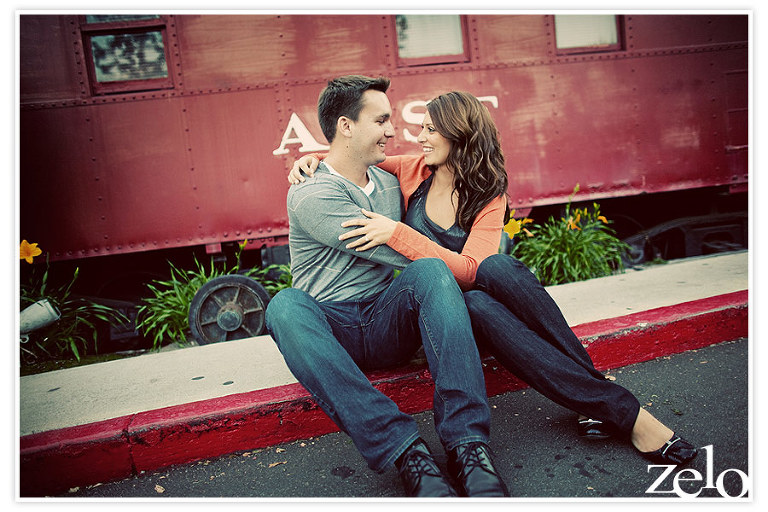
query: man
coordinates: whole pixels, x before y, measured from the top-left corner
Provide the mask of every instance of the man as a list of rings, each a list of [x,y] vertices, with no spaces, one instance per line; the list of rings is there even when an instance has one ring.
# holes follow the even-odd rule
[[[487,445],[490,417],[481,365],[462,293],[446,265],[438,259],[423,259],[411,262],[385,245],[360,252],[348,248],[338,238],[344,231],[342,221],[359,217],[361,208],[399,220],[402,212],[402,199],[397,179],[374,166],[385,159],[385,146],[394,133],[387,94],[389,79],[348,76],[331,80],[318,99],[320,125],[330,145],[329,153],[312,178],[290,189],[287,200],[293,287],[279,292],[270,302],[266,314],[267,327],[294,375],[335,423],[349,435],[371,469],[381,472],[396,464],[408,496],[453,496],[457,495],[420,436],[414,418],[400,411],[393,401],[373,387],[363,371],[406,362],[422,345],[435,383],[434,408],[436,430],[449,456],[449,468],[462,496],[508,496],[507,490],[492,464]],[[404,269],[394,280],[393,267]]]

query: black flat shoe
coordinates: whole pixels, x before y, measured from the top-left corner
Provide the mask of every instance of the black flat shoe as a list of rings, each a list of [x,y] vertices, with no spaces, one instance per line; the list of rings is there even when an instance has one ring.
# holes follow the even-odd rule
[[[490,448],[482,442],[472,442],[460,445],[449,453],[448,464],[449,473],[454,479],[461,497],[508,497],[509,493],[505,484],[499,475],[492,462]]]
[[[602,421],[588,418],[578,419],[577,424],[577,430],[579,436],[586,439],[597,440],[606,439],[612,436],[606,429],[606,427]]]
[[[677,435],[673,435],[662,447],[657,450],[650,452],[639,452],[646,458],[658,464],[669,465],[667,464],[679,465],[683,465],[688,463],[694,459],[698,454],[698,449]]]
[[[422,440],[418,439],[395,461],[398,472],[408,497],[456,497],[456,492],[440,470],[427,446]]]

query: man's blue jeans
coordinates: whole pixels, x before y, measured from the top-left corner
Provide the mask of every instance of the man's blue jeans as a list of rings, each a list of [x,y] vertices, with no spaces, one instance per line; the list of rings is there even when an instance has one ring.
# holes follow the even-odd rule
[[[278,293],[269,303],[266,314],[267,327],[294,376],[313,396],[319,405],[339,427],[349,435],[368,464],[375,471],[385,471],[419,435],[415,419],[401,411],[391,399],[373,387],[363,371],[391,366],[408,361],[422,345],[435,385],[434,400],[434,420],[439,437],[446,450],[471,441],[489,441],[490,415],[481,363],[462,293],[446,265],[438,259],[420,259],[407,266],[385,291],[378,296],[366,301],[320,303],[301,290],[289,288]]]
[[[465,293],[465,300],[471,316],[474,333],[481,347],[486,347],[503,366],[545,396],[568,409],[605,422],[620,433],[629,436],[639,411],[639,403],[635,396],[626,389],[607,379],[596,369],[586,350],[568,325],[556,303],[531,271],[519,260],[504,254],[498,254],[485,259],[478,268],[475,289]]]

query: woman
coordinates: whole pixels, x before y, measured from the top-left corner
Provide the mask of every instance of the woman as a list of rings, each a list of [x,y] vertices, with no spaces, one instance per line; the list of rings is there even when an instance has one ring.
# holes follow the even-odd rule
[[[507,176],[495,126],[487,109],[471,94],[452,91],[429,102],[418,140],[424,150],[422,156],[388,157],[379,167],[398,176],[407,208],[404,221],[399,222],[363,209],[364,218],[344,222],[343,227],[356,227],[339,238],[352,241],[346,246],[361,251],[385,243],[412,260],[427,257],[439,257],[447,263],[463,290],[478,343],[486,347],[507,369],[553,401],[580,414],[580,433],[586,437],[606,437],[605,430],[627,437],[639,452],[658,464],[684,464],[696,457],[698,450],[651,415],[628,390],[605,378],[594,366],[588,354],[568,325],[557,305],[528,268],[516,259],[498,252],[502,228],[508,217],[506,197]],[[303,180],[300,169],[311,175],[321,154],[299,159],[288,177],[294,184]]]

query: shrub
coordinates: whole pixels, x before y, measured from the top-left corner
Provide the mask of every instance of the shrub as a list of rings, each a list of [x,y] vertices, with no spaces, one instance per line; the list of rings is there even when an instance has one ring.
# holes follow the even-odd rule
[[[281,290],[292,286],[292,277],[290,265],[282,264],[273,264],[261,269],[253,269],[245,274],[259,281],[270,295],[273,296]]]
[[[551,216],[544,225],[531,224],[527,231],[530,236],[519,238],[511,253],[528,266],[545,286],[589,279],[604,276],[623,271],[622,255],[630,248],[615,236],[615,232],[610,226],[610,221],[603,216],[597,203],[592,203],[592,208],[572,208],[571,199],[579,189],[577,185],[566,206],[564,218],[556,219]]]
[[[143,304],[139,307],[136,318],[137,327],[143,335],[152,338],[153,349],[159,349],[164,340],[181,345],[187,344],[187,335],[189,328],[188,315],[191,302],[198,289],[210,280],[226,272],[215,269],[212,260],[210,270],[206,271],[203,265],[195,260],[196,269],[191,271],[178,269],[170,263],[170,278],[166,280],[155,280],[147,285],[153,296],[142,299]]]
[[[74,270],[72,278],[67,283],[58,286],[52,285],[49,281],[50,266],[46,255],[46,266],[33,269],[27,282],[20,285],[20,307],[22,311],[27,307],[40,300],[47,299],[61,314],[58,320],[51,324],[28,333],[22,340],[21,348],[22,360],[28,362],[46,359],[66,358],[73,356],[78,360],[90,350],[97,351],[98,347],[97,336],[98,332],[97,321],[116,325],[129,321],[123,314],[112,308],[72,294],[72,288],[79,276],[79,267]],[[26,254],[24,245],[26,241],[22,243],[21,257],[31,263],[32,258],[41,254],[38,249],[33,255]]]

